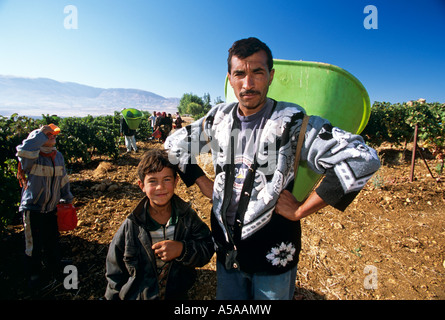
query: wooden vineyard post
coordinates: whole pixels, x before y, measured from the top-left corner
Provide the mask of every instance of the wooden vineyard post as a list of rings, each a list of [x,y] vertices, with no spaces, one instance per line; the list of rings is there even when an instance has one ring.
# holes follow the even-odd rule
[[[417,123],[415,127],[414,138],[412,154],[411,171],[410,178],[410,182],[413,182],[414,175],[415,159],[417,147],[417,140],[418,126]]]
[[[415,159],[416,152],[419,151],[419,153],[429,172],[432,178],[434,179],[434,176],[428,165],[422,152],[418,149],[417,142],[418,129],[418,125],[416,124],[415,128],[414,137],[413,147],[412,156],[411,169],[410,178],[410,182],[413,182],[414,177]]]

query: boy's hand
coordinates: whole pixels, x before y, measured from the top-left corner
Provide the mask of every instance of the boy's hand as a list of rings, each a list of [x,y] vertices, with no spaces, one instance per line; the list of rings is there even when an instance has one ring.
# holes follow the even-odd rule
[[[50,138],[51,136],[55,135],[54,130],[51,126],[47,125],[43,125],[40,129],[40,131],[44,133],[46,136]]]
[[[183,243],[179,241],[169,240],[165,240],[157,243],[152,246],[152,248],[154,251],[155,255],[156,255],[163,261],[170,261],[180,256],[182,252],[183,248]]]
[[[50,134],[53,130],[50,126],[46,125],[43,125],[40,129],[40,131],[44,133],[46,136],[49,132]]]

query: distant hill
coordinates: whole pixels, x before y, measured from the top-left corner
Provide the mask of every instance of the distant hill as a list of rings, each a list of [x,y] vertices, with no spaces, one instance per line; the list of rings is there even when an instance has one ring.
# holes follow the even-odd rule
[[[151,92],[134,89],[114,88],[108,89],[98,88],[71,82],[61,82],[46,78],[28,78],[0,75],[0,115],[9,116],[14,113],[26,116],[40,116],[44,114],[55,114],[62,117],[68,116],[105,115],[130,107],[150,112],[157,111],[164,111],[168,113],[176,113],[180,98],[166,98]]]

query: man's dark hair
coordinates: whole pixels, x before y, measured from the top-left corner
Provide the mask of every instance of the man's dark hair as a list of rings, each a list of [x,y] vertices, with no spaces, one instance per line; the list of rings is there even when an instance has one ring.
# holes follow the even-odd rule
[[[228,63],[228,69],[229,75],[231,72],[231,64],[232,56],[236,56],[242,59],[244,59],[259,51],[264,50],[267,56],[267,64],[270,72],[273,68],[273,59],[271,51],[269,47],[264,43],[258,39],[254,37],[249,37],[251,38],[243,39],[239,40],[233,43],[232,47],[228,50],[229,54],[227,61]]]
[[[158,149],[151,149],[145,153],[139,163],[137,170],[138,178],[143,182],[147,174],[154,173],[162,171],[166,167],[171,168],[173,172],[175,178],[177,174],[178,168],[170,162],[168,158],[168,154],[166,150]]]

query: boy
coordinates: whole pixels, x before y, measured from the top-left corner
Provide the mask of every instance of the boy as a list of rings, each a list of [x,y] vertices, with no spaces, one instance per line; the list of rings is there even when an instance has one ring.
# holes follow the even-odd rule
[[[123,223],[115,235],[110,245],[106,261],[106,276],[108,283],[105,294],[105,299],[187,299],[187,291],[192,285],[196,277],[196,272],[194,268],[202,266],[209,262],[214,252],[214,247],[210,229],[197,215],[190,205],[173,193],[178,182],[177,169],[169,162],[167,153],[163,150],[154,149],[145,153],[140,162],[137,171],[139,179],[138,183],[145,196]]]
[[[23,218],[25,239],[25,267],[30,287],[34,288],[39,285],[41,278],[41,266],[44,258],[50,272],[58,272],[60,267],[59,244],[59,234],[57,222],[57,206],[59,202],[71,203],[73,199],[66,170],[63,155],[55,148],[57,132],[49,125],[44,125],[39,129],[33,130],[17,149],[19,164],[18,176],[22,187],[22,195],[19,210]]]

